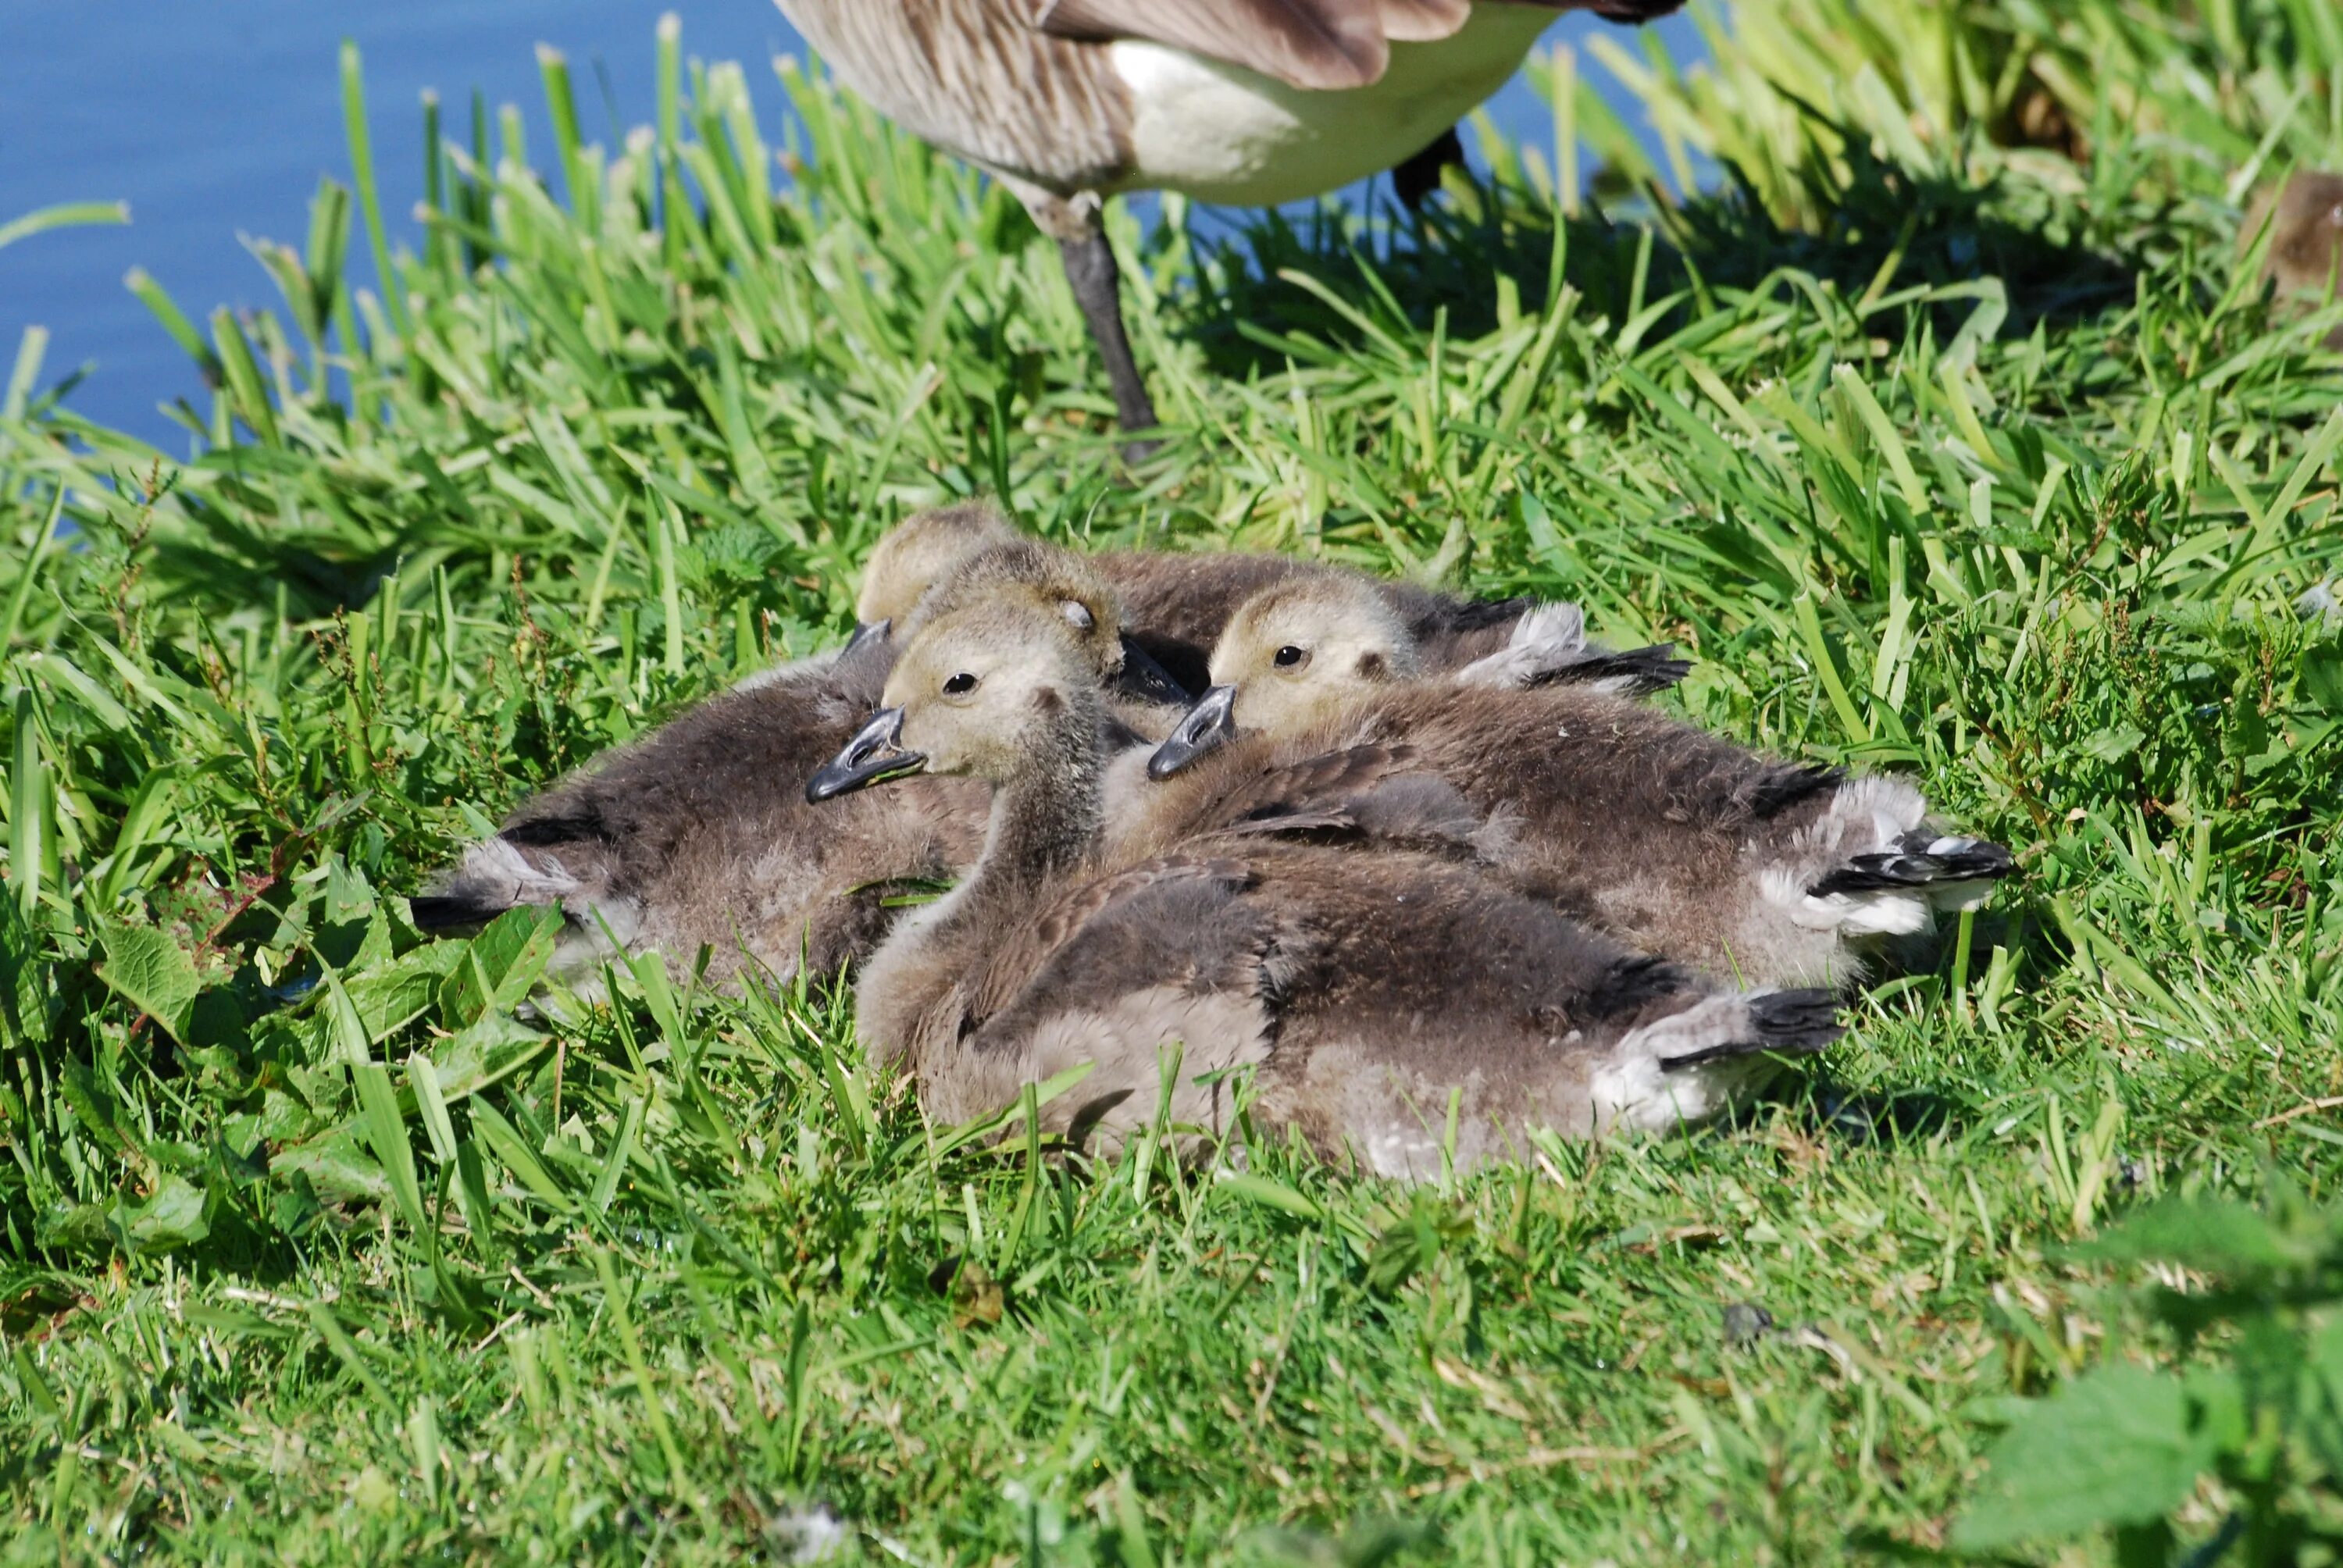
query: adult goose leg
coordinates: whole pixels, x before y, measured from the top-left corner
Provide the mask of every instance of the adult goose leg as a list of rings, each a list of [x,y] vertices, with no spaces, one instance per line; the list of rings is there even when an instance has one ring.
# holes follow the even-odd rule
[[[1443,169],[1448,166],[1467,166],[1464,152],[1454,126],[1441,133],[1431,144],[1393,167],[1391,172],[1395,194],[1411,213],[1420,212],[1426,199],[1440,187]]]
[[[1121,309],[1119,267],[1107,238],[1100,229],[1083,236],[1058,241],[1065,271],[1107,372],[1121,426],[1127,430],[1152,429],[1158,423],[1151,397],[1135,366]],[[1151,450],[1156,443],[1133,443],[1133,449]]]
[[[1151,397],[1135,364],[1121,312],[1119,266],[1103,229],[1100,200],[1092,195],[1065,199],[1016,181],[1003,180],[1023,200],[1039,226],[1056,239],[1068,280],[1105,369],[1121,427],[1128,432],[1153,429],[1158,420]],[[1151,454],[1160,443],[1136,440],[1124,446],[1125,458],[1136,462]]]

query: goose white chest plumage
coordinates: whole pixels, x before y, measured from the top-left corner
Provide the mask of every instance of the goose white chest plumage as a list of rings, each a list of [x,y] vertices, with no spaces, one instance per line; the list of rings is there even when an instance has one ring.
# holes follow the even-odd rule
[[[1108,58],[1129,99],[1128,168],[1112,189],[1170,189],[1206,201],[1236,205],[1272,205],[1301,199],[1370,176],[1415,155],[1503,85],[1555,13],[1551,6],[1481,3],[1458,32],[1438,40],[1393,43],[1384,73],[1368,85],[1337,91],[1307,88],[1193,52],[1148,41],[1122,40],[1110,45]]]

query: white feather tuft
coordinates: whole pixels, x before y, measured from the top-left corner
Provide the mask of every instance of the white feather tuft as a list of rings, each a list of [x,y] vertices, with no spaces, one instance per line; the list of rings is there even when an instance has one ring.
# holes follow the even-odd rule
[[[1584,611],[1577,604],[1555,601],[1538,604],[1520,617],[1514,625],[1505,648],[1465,666],[1454,678],[1459,684],[1501,689],[1519,689],[1584,658],[1587,649]]]
[[[1688,1009],[1629,1032],[1615,1046],[1608,1061],[1593,1075],[1591,1088],[1598,1126],[1614,1131],[1663,1131],[1715,1115],[1775,1071],[1775,1063],[1761,1051],[1715,1059],[1672,1071],[1663,1070],[1662,1060],[1747,1042],[1756,1034],[1745,993],[1710,997]]]

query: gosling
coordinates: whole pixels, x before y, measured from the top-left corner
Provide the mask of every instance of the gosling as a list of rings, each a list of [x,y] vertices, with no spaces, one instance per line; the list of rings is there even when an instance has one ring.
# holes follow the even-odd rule
[[[711,976],[736,980],[744,958],[784,980],[799,972],[827,977],[873,949],[905,894],[965,870],[981,848],[984,792],[963,780],[937,778],[817,812],[803,799],[804,780],[845,741],[874,704],[896,654],[887,613],[867,619],[842,650],[778,668],[707,701],[523,803],[493,836],[473,846],[436,891],[409,900],[412,920],[427,932],[477,927],[514,907],[560,904],[566,919],[552,972],[574,982],[615,951],[657,950],[686,963],[709,948]],[[969,595],[1009,596],[1056,618],[1112,694],[1119,746],[1159,739],[1184,709],[1189,696],[1122,638],[1120,602],[1080,557],[1015,537],[967,553],[901,548],[873,558],[860,601],[916,621],[923,598],[947,608]]]
[[[1110,1151],[1166,1110],[1172,1122],[1225,1136],[1235,1128],[1228,1070],[1252,1070],[1252,1125],[1273,1134],[1293,1128],[1330,1158],[1413,1181],[1503,1157],[1535,1128],[1577,1137],[1625,1129],[1663,1130],[1714,1114],[1767,1077],[1775,1055],[1816,1050],[1837,1034],[1829,994],[1813,990],[1722,992],[1673,966],[1627,950],[1470,870],[1425,854],[1330,849],[1254,832],[1205,832],[1152,858],[1120,863],[1102,852],[1108,760],[1099,679],[1061,621],[1027,605],[991,599],[931,623],[903,651],[870,721],[808,786],[808,799],[828,803],[945,774],[979,780],[993,792],[984,852],[966,881],[899,923],[864,968],[857,990],[859,1029],[880,1060],[910,1070],[931,1115],[960,1122],[1011,1104],[1024,1088],[1089,1071],[1041,1110],[1047,1129]],[[1453,1144],[1443,1132],[1453,1093],[1459,1109]]]
[[[1509,881],[1630,944],[1738,984],[1805,986],[1854,984],[1884,939],[1925,934],[1943,913],[1975,908],[2014,863],[2002,847],[1929,827],[1927,802],[1908,782],[1770,759],[1644,707],[1577,686],[1508,691],[1427,677],[1403,623],[1381,597],[1324,578],[1272,588],[1238,610],[1212,656],[1213,686],[1150,761],[1150,774],[1166,779],[1244,733],[1273,757],[1294,758],[1368,742],[1410,747],[1416,762],[1513,831],[1498,862]]]

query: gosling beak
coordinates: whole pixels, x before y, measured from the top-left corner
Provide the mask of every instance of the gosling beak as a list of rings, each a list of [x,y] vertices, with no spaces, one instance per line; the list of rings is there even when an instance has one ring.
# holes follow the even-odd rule
[[[819,803],[884,780],[920,771],[928,760],[925,754],[902,749],[899,744],[904,712],[900,706],[879,710],[831,760],[817,770],[805,787],[808,802]]]
[[[883,618],[874,621],[858,623],[855,631],[841,650],[840,657],[850,656],[886,640],[891,631],[891,618]]]
[[[1183,687],[1153,658],[1127,633],[1121,635],[1122,664],[1112,684],[1116,690],[1137,700],[1162,705],[1185,706],[1193,701],[1196,695]]]
[[[1148,769],[1150,777],[1158,780],[1169,778],[1194,761],[1236,738],[1237,731],[1232,709],[1237,689],[1232,685],[1218,685],[1210,689],[1191,709],[1151,758]]]

